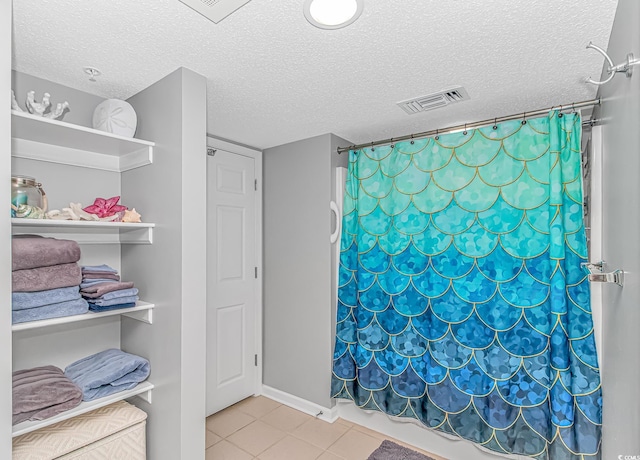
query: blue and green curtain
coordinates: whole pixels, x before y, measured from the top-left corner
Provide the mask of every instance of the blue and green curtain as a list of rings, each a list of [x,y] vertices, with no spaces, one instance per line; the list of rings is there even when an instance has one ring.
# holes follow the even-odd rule
[[[502,123],[494,126],[350,152],[344,207],[332,392],[333,397],[353,400],[360,408],[418,420],[430,428],[467,439],[495,452],[528,456],[542,460],[600,459],[601,393],[587,273],[580,264],[588,260],[582,210],[581,115],[551,111],[547,117]]]

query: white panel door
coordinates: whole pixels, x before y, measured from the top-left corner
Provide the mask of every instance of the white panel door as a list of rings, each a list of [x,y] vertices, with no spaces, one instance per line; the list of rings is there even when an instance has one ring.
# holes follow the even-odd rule
[[[255,360],[256,348],[256,309],[255,300],[256,278],[255,166],[254,159],[220,150],[208,158],[207,219],[208,225],[207,254],[207,416],[256,393],[257,380]]]

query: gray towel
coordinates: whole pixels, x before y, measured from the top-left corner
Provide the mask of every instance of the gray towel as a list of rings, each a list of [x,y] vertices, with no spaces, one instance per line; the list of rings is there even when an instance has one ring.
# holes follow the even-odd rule
[[[121,296],[136,295],[138,294],[137,289],[133,288],[134,284],[133,282],[109,282],[95,285],[86,288],[82,288],[81,291],[83,297],[93,299],[102,297],[110,293],[125,290],[129,293],[124,293],[120,295],[115,295],[107,296],[107,298]],[[130,290],[135,289],[135,292]]]
[[[79,299],[80,295],[78,286],[71,286],[73,287],[68,287],[36,292],[16,292],[12,293],[12,310],[19,310],[31,308],[35,308],[58,303]]]
[[[82,390],[65,376],[61,369],[54,366],[45,366],[13,372],[13,388],[12,392],[13,400],[13,425],[28,420],[43,420],[74,408],[82,402]]]
[[[106,272],[114,274],[116,274],[119,272],[117,270],[105,264],[101,264],[103,265],[91,266],[82,266],[82,272],[85,273],[101,273]]]
[[[120,275],[104,272],[102,273],[84,273],[82,276],[83,280],[102,279],[104,279],[116,281],[120,281]]]
[[[40,307],[20,310],[12,310],[12,320],[13,324],[68,316],[79,315],[87,313],[89,307],[87,301],[79,297],[78,299]]]
[[[29,269],[12,271],[12,292],[29,292],[42,291],[65,287],[76,286],[80,285],[82,278],[80,266],[76,263],[70,263],[66,264]]]
[[[81,253],[78,243],[74,241],[68,240],[41,237],[34,235],[17,235],[12,238],[12,270],[19,270],[50,266],[77,262],[80,258]]]

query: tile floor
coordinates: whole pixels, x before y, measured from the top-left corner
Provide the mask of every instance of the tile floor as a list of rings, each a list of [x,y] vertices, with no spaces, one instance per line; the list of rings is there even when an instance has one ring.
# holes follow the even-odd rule
[[[206,460],[365,460],[386,438],[402,445],[406,444],[364,427],[340,419],[332,424],[325,422],[264,397],[260,396],[246,399],[206,419]],[[441,457],[408,446],[438,460],[446,460]]]

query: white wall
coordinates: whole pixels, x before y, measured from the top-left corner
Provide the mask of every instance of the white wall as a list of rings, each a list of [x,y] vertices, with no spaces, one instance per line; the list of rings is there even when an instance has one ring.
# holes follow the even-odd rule
[[[0,265],[0,305],[6,307],[0,309],[0,370],[0,433],[5,433],[0,439],[0,458],[7,459],[11,457],[11,410],[12,404],[11,387],[11,374],[12,370],[11,359],[11,311],[7,306],[11,304],[11,266],[9,262],[11,258],[11,225],[8,218],[0,219],[0,260],[5,262]],[[0,94],[0,106],[5,109],[0,111],[0,172],[0,184],[4,184],[0,189],[0,202],[9,203],[10,195],[11,162],[9,153],[11,149],[11,117],[9,109],[10,103],[11,69],[12,47],[12,1],[2,1],[0,7],[0,88],[4,88]]]
[[[136,284],[147,300],[156,304],[153,326],[127,319],[122,321],[122,345],[125,350],[148,358],[151,363],[150,379],[156,386],[153,395],[153,404],[139,403],[150,415],[148,426],[148,457],[153,460],[204,459],[205,430],[206,250],[206,215],[204,202],[206,195],[206,80],[202,76],[181,68],[128,100],[138,113],[138,137],[156,142],[153,165],[122,173],[122,194],[142,215],[144,220],[156,223],[153,245],[133,245],[121,248],[123,271],[136,274]]]
[[[327,408],[333,406],[330,393],[332,354],[335,326],[335,308],[332,301],[332,289],[334,276],[333,251],[329,239],[332,228],[332,218],[329,206],[330,200],[335,198],[335,184],[331,181],[334,173],[332,166],[347,162],[345,155],[338,157],[334,146],[350,144],[329,134],[264,150],[264,364],[263,383],[268,386]]]
[[[636,67],[632,79],[619,74],[609,84],[602,86],[600,92],[603,102],[597,117],[603,120],[602,130],[603,140],[603,258],[607,263],[607,269],[625,269],[625,288],[607,284],[603,288],[604,357],[602,370],[604,407],[603,428],[603,459],[616,459],[620,456],[640,455],[640,367],[638,363],[640,352],[640,336],[637,331],[640,320],[640,210],[638,203],[640,191],[640,68]],[[640,2],[636,0],[620,0],[609,44],[608,52],[615,64],[623,62],[630,51],[640,57]]]

